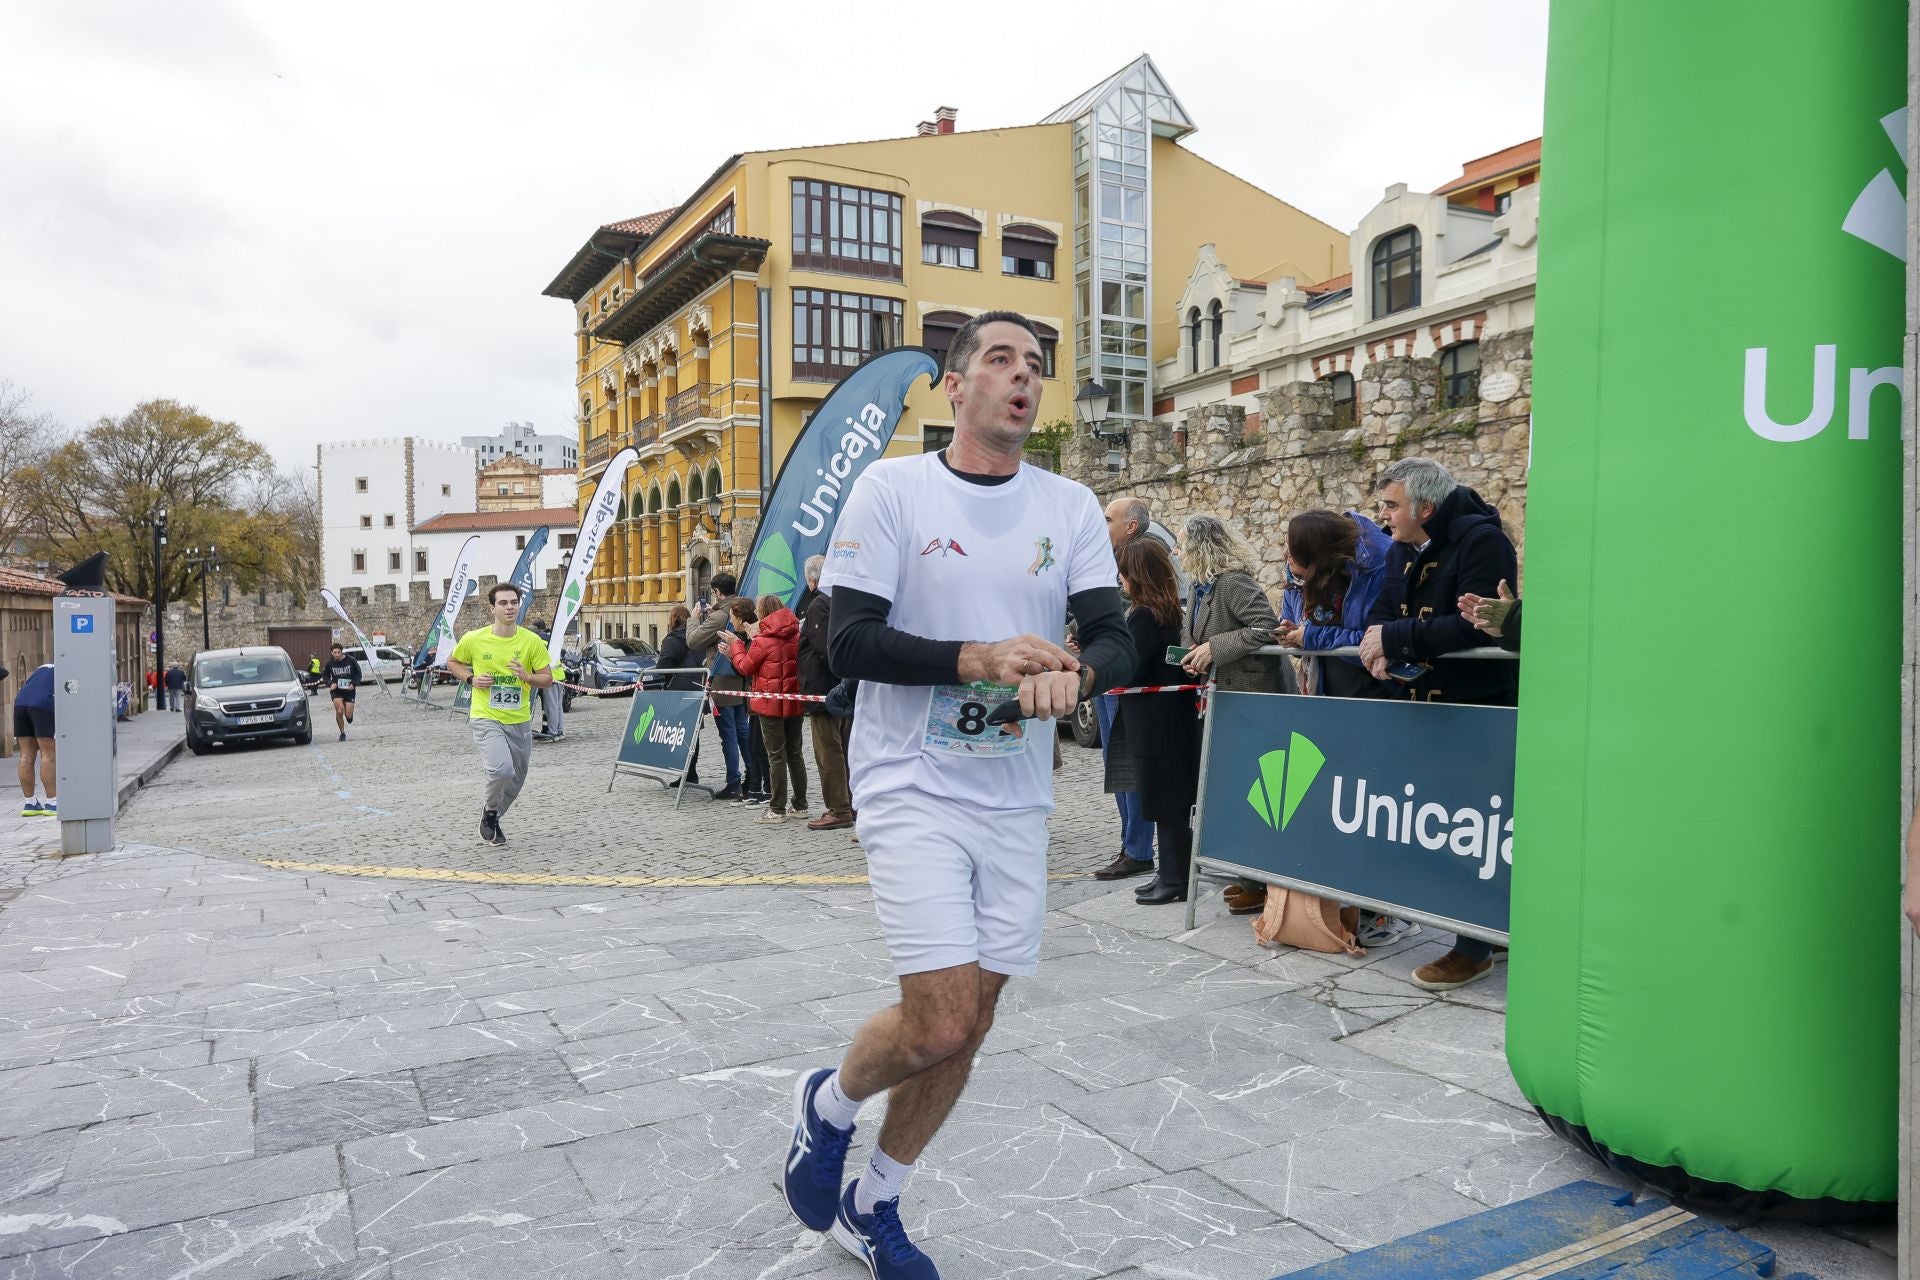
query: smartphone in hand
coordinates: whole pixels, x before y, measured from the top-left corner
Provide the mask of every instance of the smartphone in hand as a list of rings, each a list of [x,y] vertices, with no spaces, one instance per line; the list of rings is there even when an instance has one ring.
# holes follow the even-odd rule
[[[1189,646],[1168,646],[1165,655],[1165,662],[1172,665],[1181,665],[1193,649]]]
[[[1430,670],[1429,664],[1409,661],[1398,661],[1388,663],[1387,672],[1392,679],[1404,682],[1411,682],[1419,679]]]

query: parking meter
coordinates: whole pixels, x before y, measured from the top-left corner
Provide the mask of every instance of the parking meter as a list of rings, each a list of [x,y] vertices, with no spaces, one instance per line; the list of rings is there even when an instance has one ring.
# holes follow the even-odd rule
[[[65,595],[54,598],[54,643],[56,772],[62,855],[109,851],[114,843],[112,828],[118,805],[116,762],[114,600],[105,595]]]

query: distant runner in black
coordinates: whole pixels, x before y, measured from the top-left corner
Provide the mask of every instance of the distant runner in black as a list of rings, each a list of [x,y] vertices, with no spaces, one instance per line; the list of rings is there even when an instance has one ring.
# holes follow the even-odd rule
[[[345,726],[352,723],[357,689],[361,676],[361,666],[357,660],[346,656],[342,645],[335,644],[331,647],[330,658],[322,672],[322,679],[329,689],[341,742],[346,739]]]

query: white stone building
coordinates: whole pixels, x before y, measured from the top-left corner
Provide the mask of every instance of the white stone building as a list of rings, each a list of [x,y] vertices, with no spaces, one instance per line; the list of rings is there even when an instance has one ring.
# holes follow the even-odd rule
[[[574,470],[578,463],[578,438],[572,434],[540,434],[533,423],[509,422],[501,432],[492,436],[470,435],[461,437],[461,444],[475,451],[477,467],[511,455],[521,456],[545,469]]]
[[[442,579],[433,573],[412,532],[417,525],[445,513],[473,512],[475,505],[475,453],[468,447],[414,437],[324,443],[317,446],[324,583],[331,588],[396,586],[401,599],[409,598],[413,584],[422,583],[432,599],[442,596]]]
[[[433,582],[438,595],[440,584],[450,576],[458,553],[469,537],[478,536],[480,540],[470,565],[473,578],[492,577],[507,581],[533,533],[542,526],[548,527],[548,539],[535,560],[536,581],[544,581],[549,570],[558,569],[574,545],[579,517],[572,505],[552,508],[440,514],[412,528],[413,547],[426,566],[425,576]],[[549,619],[553,612],[552,600],[536,600],[528,619]]]
[[[1442,408],[1478,397],[1478,345],[1483,340],[1533,327],[1540,186],[1519,187],[1501,215],[1452,204],[1443,194],[1420,194],[1396,183],[1353,231],[1350,245],[1357,274],[1308,283],[1285,276],[1269,282],[1236,278],[1208,244],[1202,247],[1176,309],[1182,325],[1180,353],[1155,368],[1156,416],[1177,418],[1196,406],[1230,404],[1247,409],[1250,431],[1258,430],[1262,390],[1304,382],[1328,383],[1337,415],[1349,421],[1365,408],[1355,404],[1355,388],[1369,366],[1391,357],[1441,358]]]

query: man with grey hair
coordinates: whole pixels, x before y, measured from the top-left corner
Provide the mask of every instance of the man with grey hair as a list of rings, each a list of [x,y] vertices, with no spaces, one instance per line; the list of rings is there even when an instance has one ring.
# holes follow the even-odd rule
[[[851,799],[846,752],[849,721],[828,714],[823,704],[808,704],[807,710],[824,811],[806,824],[809,830],[821,831],[852,827],[856,816]],[[806,560],[803,571],[806,588],[797,611],[802,619],[798,645],[798,680],[800,693],[825,697],[838,682],[830,665],[831,595],[818,589],[826,557],[817,554]]]
[[[1408,457],[1390,465],[1379,477],[1380,521],[1393,538],[1383,587],[1370,613],[1360,648],[1361,661],[1378,680],[1390,679],[1410,700],[1496,706],[1517,705],[1518,662],[1446,659],[1445,655],[1486,644],[1472,619],[1458,612],[1462,595],[1496,597],[1500,583],[1517,581],[1517,556],[1496,511],[1436,460]],[[1486,942],[1460,937],[1444,957],[1413,971],[1414,984],[1430,990],[1450,990],[1487,976],[1494,962],[1494,949]]]

